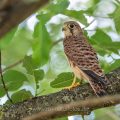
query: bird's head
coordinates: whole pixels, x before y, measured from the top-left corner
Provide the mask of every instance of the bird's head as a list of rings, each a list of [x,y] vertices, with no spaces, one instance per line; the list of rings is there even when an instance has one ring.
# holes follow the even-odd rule
[[[66,37],[71,36],[76,36],[80,34],[81,31],[82,33],[82,30],[80,26],[77,22],[73,21],[67,21],[69,22],[65,22],[63,26],[62,30],[64,33]]]

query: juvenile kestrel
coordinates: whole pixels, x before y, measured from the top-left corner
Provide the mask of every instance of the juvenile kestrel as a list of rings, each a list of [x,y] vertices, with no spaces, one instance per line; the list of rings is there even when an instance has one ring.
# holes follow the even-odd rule
[[[70,66],[72,69],[75,75],[75,79],[74,79],[72,84],[69,88],[76,86],[76,83],[75,80],[77,76],[80,79],[88,80],[92,88],[97,96],[102,96],[107,94],[106,89],[108,84],[108,80],[106,79],[104,74],[101,68],[100,68],[96,52],[95,51],[92,47],[88,42],[82,31],[82,30],[78,23],[74,21],[67,21],[69,22],[65,22],[62,30],[64,31],[64,35],[65,37],[63,43],[64,47],[64,51],[66,55],[69,62]]]

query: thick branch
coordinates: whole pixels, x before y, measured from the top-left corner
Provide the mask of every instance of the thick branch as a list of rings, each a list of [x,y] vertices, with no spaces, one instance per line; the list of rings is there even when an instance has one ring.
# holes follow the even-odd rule
[[[57,106],[63,104],[70,103],[74,101],[74,102],[79,100],[79,101],[92,98],[96,96],[91,88],[89,84],[86,84],[79,86],[70,91],[68,90],[63,90],[59,92],[48,95],[32,98],[32,99],[21,102],[4,109],[2,119],[5,120],[21,120],[19,119],[23,118],[27,116],[30,116],[35,113],[42,112],[43,112],[49,109],[49,108]],[[120,68],[114,71],[109,73],[107,76],[110,81],[112,85],[114,92],[111,89],[111,87],[108,88],[108,92],[110,95],[115,94],[120,94]],[[86,112],[85,110],[86,110],[85,108],[81,108],[80,110],[79,108],[79,114],[82,114]],[[97,107],[93,107],[92,110],[98,109],[99,108],[104,107],[104,105],[100,105]],[[75,114],[75,110],[73,109],[70,114]],[[89,111],[87,110],[87,112],[91,112]],[[109,106],[112,105],[111,103]],[[91,108],[88,109],[91,110]]]
[[[83,100],[74,102],[68,104],[60,105],[59,106],[48,109],[48,111],[38,113],[32,116],[30,116],[24,119],[25,120],[49,120],[57,118],[63,116],[71,115],[70,113],[75,114],[80,114],[79,111],[80,109],[84,108],[91,108],[92,111],[92,108],[99,107],[102,105],[110,106],[109,105],[109,101],[110,103],[110,105],[114,105],[120,103],[120,95],[115,95],[113,96],[107,96],[99,98],[92,98],[88,100],[87,98],[87,100]],[[73,108],[75,109],[73,112]],[[88,109],[89,112],[90,109]]]
[[[2,0],[0,3],[1,3],[0,8],[0,37],[1,37],[6,33],[11,30],[11,29],[17,25],[25,19],[32,14],[38,9],[47,3],[48,3],[49,0],[29,0],[31,1],[27,0]]]

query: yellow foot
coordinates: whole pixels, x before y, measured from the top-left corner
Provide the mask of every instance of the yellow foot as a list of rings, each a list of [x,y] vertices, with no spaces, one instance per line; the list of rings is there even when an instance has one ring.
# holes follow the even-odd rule
[[[70,86],[63,88],[66,89],[71,90],[72,89],[80,85],[80,84],[81,83],[77,82],[75,83]]]

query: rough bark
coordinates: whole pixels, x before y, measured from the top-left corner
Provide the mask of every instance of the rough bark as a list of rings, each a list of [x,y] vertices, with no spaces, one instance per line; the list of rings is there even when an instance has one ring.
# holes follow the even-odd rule
[[[78,114],[82,114],[82,116],[84,116],[83,113],[83,111],[81,113],[81,109],[85,108],[84,109],[84,112],[85,112],[86,109],[86,113],[84,113],[85,114],[87,113],[88,114],[91,110],[92,112],[92,108],[94,108],[94,109],[99,107],[99,108],[104,106],[115,105],[120,103],[120,95],[113,95],[111,96],[107,96],[96,98],[91,98],[86,100],[82,100],[74,102],[68,103],[70,104],[65,104],[50,108],[50,109],[47,110],[49,111],[40,112],[31,116],[25,118],[22,120],[49,120],[62,117],[63,116],[68,116],[72,114],[73,115]],[[74,107],[74,112],[73,110]]]
[[[4,35],[14,27],[24,20],[25,19],[32,14],[41,7],[47,3],[48,3],[49,0],[1,0],[0,3],[0,38]]]
[[[27,116],[30,116],[36,113],[41,112],[48,111],[49,108],[54,107],[59,105],[73,102],[83,100],[89,99],[93,97],[96,97],[94,93],[89,84],[86,84],[79,86],[75,88],[74,89],[69,91],[70,90],[63,90],[56,93],[53,93],[49,95],[41,96],[33,98],[29,100],[24,101],[20,103],[15,104],[9,107],[3,109],[2,114],[2,120],[19,120]],[[108,90],[107,90],[110,95],[120,94],[120,68],[113,71],[106,75],[109,80],[110,80],[112,87],[112,89],[110,85],[108,88]],[[92,110],[94,110],[105,106],[103,105],[98,105],[97,107],[93,107],[88,110],[83,107],[80,110],[79,108],[79,114],[84,114],[82,113],[90,114],[88,113]],[[78,113],[78,111],[75,111],[75,109],[71,110],[73,111],[68,111],[71,115],[72,114]],[[109,106],[113,105],[114,104],[109,104]],[[65,112],[67,113],[67,111]]]

